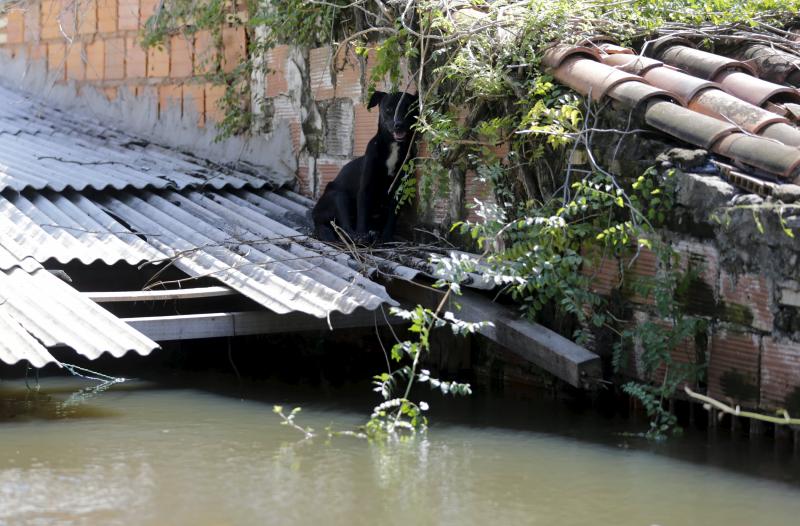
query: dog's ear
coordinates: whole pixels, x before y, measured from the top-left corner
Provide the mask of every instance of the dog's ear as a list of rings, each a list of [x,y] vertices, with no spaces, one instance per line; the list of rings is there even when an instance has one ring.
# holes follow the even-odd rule
[[[380,104],[382,100],[387,94],[381,91],[375,91],[370,98],[370,99],[366,108],[370,109]]]

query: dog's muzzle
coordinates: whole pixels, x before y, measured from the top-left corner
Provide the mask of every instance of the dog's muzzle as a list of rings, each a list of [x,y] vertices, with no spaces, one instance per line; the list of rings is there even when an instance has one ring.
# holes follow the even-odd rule
[[[393,131],[392,135],[395,141],[400,142],[404,141],[406,138],[408,134],[408,132],[402,131]]]

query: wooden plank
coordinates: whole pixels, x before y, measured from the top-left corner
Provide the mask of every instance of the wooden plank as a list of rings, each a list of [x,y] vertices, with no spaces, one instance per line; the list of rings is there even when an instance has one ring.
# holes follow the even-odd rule
[[[122,318],[130,325],[155,341],[185,340],[207,338],[323,330],[371,327],[378,325],[386,325],[386,318],[378,311],[368,311],[358,309],[349,315],[334,312],[329,319],[319,318],[298,312],[281,315],[267,311],[236,312],[150,317]],[[402,324],[406,321],[386,314],[390,324]]]
[[[541,325],[521,319],[516,311],[467,290],[463,290],[463,295],[452,297],[447,309],[453,312],[457,318],[470,322],[491,321],[495,325],[479,330],[481,334],[573,386],[585,388],[590,387],[602,378],[601,361],[599,356]],[[399,280],[387,284],[387,290],[391,296],[410,304],[420,304],[434,310],[444,294],[442,291]],[[455,303],[461,306],[460,310],[455,307]]]
[[[86,297],[97,303],[130,302],[151,301],[182,300],[237,295],[237,292],[227,287],[221,286],[211,286],[209,287],[200,287],[184,289],[166,290],[128,291],[94,292],[89,292],[83,293]]]

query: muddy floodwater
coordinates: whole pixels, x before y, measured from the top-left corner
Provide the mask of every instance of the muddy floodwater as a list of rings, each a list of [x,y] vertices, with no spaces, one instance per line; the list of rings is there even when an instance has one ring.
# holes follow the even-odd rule
[[[300,423],[321,429],[330,424],[343,429],[361,422],[369,405],[370,390],[297,389],[274,386],[241,397],[224,389],[213,391],[199,385],[127,382],[92,397],[73,393],[86,383],[46,378],[38,394],[28,393],[21,381],[0,382],[0,525],[473,525],[598,525],[674,526],[800,525],[800,469],[794,454],[780,449],[770,440],[748,441],[729,436],[710,441],[691,436],[657,445],[619,434],[626,426],[588,412],[577,414],[556,403],[507,402],[475,395],[469,400],[446,403],[431,395],[435,424],[424,439],[387,447],[348,437],[303,441],[272,414],[272,404],[304,405]]]

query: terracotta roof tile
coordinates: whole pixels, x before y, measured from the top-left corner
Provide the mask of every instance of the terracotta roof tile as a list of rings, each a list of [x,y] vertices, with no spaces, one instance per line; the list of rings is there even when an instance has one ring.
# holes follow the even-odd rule
[[[796,181],[800,174],[800,130],[792,124],[800,120],[800,90],[756,77],[764,68],[766,52],[761,48],[751,52],[743,61],[696,49],[685,39],[671,37],[648,43],[648,56],[637,55],[631,49],[604,43],[597,47],[553,47],[545,55],[542,62],[550,68],[556,79],[595,100],[611,99],[629,110],[640,111],[648,125],[677,139],[709,150],[732,161],[736,167],[723,172],[734,184],[762,195],[768,194],[777,179]],[[800,81],[800,58],[783,52],[780,58],[797,70]],[[778,73],[772,72],[771,78],[788,78],[794,71],[784,68]]]

